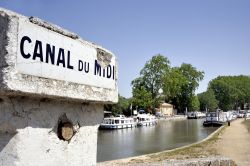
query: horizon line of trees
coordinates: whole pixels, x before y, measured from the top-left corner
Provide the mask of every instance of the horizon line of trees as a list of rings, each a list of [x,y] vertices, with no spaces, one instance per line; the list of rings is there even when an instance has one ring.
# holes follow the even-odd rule
[[[220,76],[210,81],[206,92],[196,95],[195,92],[204,76],[204,72],[198,70],[190,64],[184,63],[179,67],[171,67],[170,62],[167,57],[160,54],[154,56],[148,61],[146,63],[140,72],[140,76],[131,82],[132,88],[132,97],[128,99],[119,95],[119,100],[117,104],[111,105],[105,105],[105,110],[112,111],[113,115],[120,114],[131,115],[131,109],[142,109],[149,112],[154,112],[161,102],[166,102],[172,104],[179,113],[185,113],[185,111],[196,111],[200,110],[204,111],[206,110],[213,111],[217,108],[225,110],[243,108],[246,103],[250,103],[250,77],[241,75],[239,76]]]
[[[214,110],[215,108],[219,108],[226,111],[227,110],[249,109],[250,99],[250,76],[238,75],[240,76],[219,76],[216,78],[210,81],[206,92],[205,92],[198,94],[198,97],[200,101],[201,106],[200,109],[203,110]]]

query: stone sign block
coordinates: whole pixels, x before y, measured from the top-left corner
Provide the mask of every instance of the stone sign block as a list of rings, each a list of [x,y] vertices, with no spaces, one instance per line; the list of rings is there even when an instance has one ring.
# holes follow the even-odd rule
[[[37,18],[32,17],[28,18],[10,11],[0,8],[0,71],[0,94],[10,95],[33,96],[53,98],[62,98],[70,100],[78,100],[91,101],[105,103],[112,103],[117,102],[118,98],[117,77],[117,64],[115,56],[109,51],[95,44],[81,39],[76,35],[55,25],[46,22]]]
[[[46,165],[63,166],[96,165],[97,138],[98,128],[103,118],[104,103],[116,103],[118,99],[117,76],[117,64],[115,56],[109,51],[95,44],[81,39],[75,34],[54,25],[33,17],[28,18],[13,12],[0,8],[0,165],[17,166],[42,166]]]

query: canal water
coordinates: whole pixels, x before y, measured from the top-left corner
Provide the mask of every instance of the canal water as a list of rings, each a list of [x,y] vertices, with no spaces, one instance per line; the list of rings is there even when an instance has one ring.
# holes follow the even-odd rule
[[[141,155],[173,149],[179,147],[193,143],[201,140],[205,138],[210,134],[218,128],[211,128],[213,127],[205,128],[202,125],[204,119],[184,120],[166,121],[162,120],[155,126],[133,128],[114,130],[99,130],[98,133],[97,160],[98,162],[124,158]]]

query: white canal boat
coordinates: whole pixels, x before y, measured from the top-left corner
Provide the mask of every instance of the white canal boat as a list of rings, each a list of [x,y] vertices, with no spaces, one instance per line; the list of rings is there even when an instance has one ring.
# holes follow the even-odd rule
[[[187,116],[188,119],[194,119],[205,118],[206,116],[206,114],[202,112],[196,111],[194,112],[189,112]]]
[[[146,114],[138,114],[137,117],[137,125],[140,126],[151,126],[156,124],[156,117],[154,115]]]
[[[129,117],[125,117],[124,115],[119,115],[121,116],[114,117],[110,117],[104,118],[102,123],[101,123],[99,128],[102,129],[116,129],[131,128],[136,126],[136,123],[134,119]]]
[[[229,122],[233,120],[233,117],[231,112],[223,112],[222,110],[218,110],[215,112],[208,112],[206,115],[206,119],[203,123],[203,126],[207,127],[208,126],[220,126],[227,122]]]

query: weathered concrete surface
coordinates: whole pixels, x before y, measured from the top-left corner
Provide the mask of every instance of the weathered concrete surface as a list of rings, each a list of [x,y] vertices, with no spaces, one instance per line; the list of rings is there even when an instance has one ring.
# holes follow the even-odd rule
[[[212,157],[200,158],[191,159],[183,160],[166,160],[158,162],[146,163],[142,163],[134,164],[136,163],[131,164],[127,163],[128,164],[121,164],[120,162],[119,166],[121,165],[124,166],[236,166],[235,162],[228,158],[221,156],[210,156]],[[98,166],[109,166],[109,164],[100,163]],[[112,166],[116,166],[116,164],[112,164]]]
[[[90,42],[85,41],[81,39],[76,35],[57,26],[46,22],[37,18],[29,18],[7,10],[0,8],[0,166],[65,166],[96,165],[97,137],[97,129],[103,118],[103,105],[106,103],[116,103],[118,99],[117,76],[117,68],[116,59],[111,52]],[[86,59],[99,68],[88,69],[93,71],[91,76],[87,76],[88,72],[82,73],[80,69],[72,65]],[[57,56],[57,63],[53,63],[53,56]],[[56,47],[58,54],[52,51]],[[42,59],[46,54],[46,62]],[[50,62],[47,61],[50,54]],[[47,50],[50,46],[50,52]]]
[[[97,135],[97,129],[103,117],[103,106],[99,104],[92,105],[61,101],[38,99],[32,99],[24,97],[15,98],[5,97],[2,96],[0,100],[0,165],[3,166],[51,166],[49,165],[58,166],[63,166],[96,165]],[[59,139],[57,133],[57,129],[60,117],[65,116],[65,115],[74,126],[74,135],[70,141],[64,141]]]
[[[18,38],[19,30],[21,32],[20,25],[23,25],[22,29],[25,29],[25,25],[27,24],[27,28],[32,25],[38,29],[31,28],[35,34],[41,33],[41,38],[46,38],[46,35],[44,35],[47,31],[53,34],[58,34],[61,38],[59,39],[64,39],[63,36],[65,36],[65,41],[74,42],[78,45],[83,47],[92,52],[86,54],[95,54],[96,58],[101,66],[109,65],[111,58],[115,59],[114,55],[109,51],[99,46],[81,39],[76,35],[55,25],[46,22],[36,18],[29,18],[7,10],[0,8],[0,79],[0,94],[14,96],[18,95],[23,96],[37,96],[49,98],[65,99],[74,101],[75,100],[90,102],[111,103],[115,103],[118,101],[117,72],[117,65],[115,65],[115,70],[114,87],[110,88],[104,88],[100,86],[90,86],[90,85],[55,79],[53,79],[20,73],[17,69],[17,56],[20,51],[18,43],[20,42],[20,37]],[[32,44],[26,42],[26,46],[33,44],[34,46],[34,40]],[[44,62],[38,65],[49,65]],[[52,74],[56,71],[47,71]],[[77,66],[73,69],[77,71]],[[102,81],[98,81],[98,83],[102,84]],[[51,39],[48,36],[46,40]],[[71,55],[71,59],[75,56]],[[52,67],[56,69],[56,65]],[[69,78],[72,74],[68,74]],[[73,70],[69,70],[67,71],[72,72]],[[35,70],[34,68],[29,70]],[[84,79],[88,81],[88,78]]]

